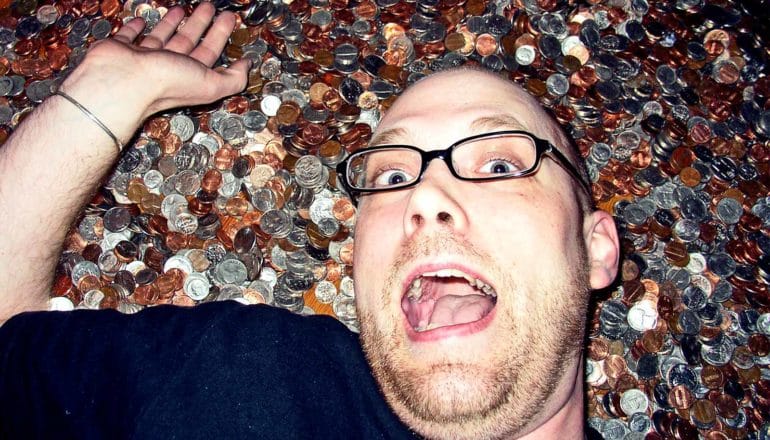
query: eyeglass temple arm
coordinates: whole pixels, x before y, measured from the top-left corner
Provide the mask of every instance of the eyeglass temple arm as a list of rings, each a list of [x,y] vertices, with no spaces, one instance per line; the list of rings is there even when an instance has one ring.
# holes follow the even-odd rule
[[[574,178],[579,182],[581,186],[589,197],[588,199],[592,199],[592,195],[591,187],[589,183],[585,181],[584,177],[579,173],[577,169],[569,160],[565,155],[554,146],[548,142],[549,152],[557,158],[561,166]]]

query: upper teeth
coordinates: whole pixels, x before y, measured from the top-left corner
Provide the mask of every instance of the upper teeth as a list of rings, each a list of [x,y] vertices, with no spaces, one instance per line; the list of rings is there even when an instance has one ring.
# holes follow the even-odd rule
[[[487,295],[494,297],[498,296],[492,287],[481,280],[476,278],[457,269],[448,268],[432,272],[426,272],[415,278],[412,282],[407,293],[408,298],[413,301],[417,301],[422,295],[421,285],[423,277],[429,277],[448,278],[452,277],[459,278],[463,278],[473,287],[477,288]]]

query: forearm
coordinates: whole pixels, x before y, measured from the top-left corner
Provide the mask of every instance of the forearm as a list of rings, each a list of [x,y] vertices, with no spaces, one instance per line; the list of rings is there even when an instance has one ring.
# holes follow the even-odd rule
[[[55,265],[66,234],[76,217],[108,172],[118,155],[114,142],[101,128],[90,120],[76,106],[59,96],[52,96],[39,106],[19,127],[0,150],[0,241],[0,320],[4,320],[21,310],[44,309],[52,281]],[[88,108],[97,115],[109,103],[110,95],[92,95],[88,97]],[[137,128],[138,118],[132,118],[110,128],[126,138]],[[73,93],[76,99],[87,101]]]
[[[44,308],[52,282],[55,265],[67,232],[73,221],[119,156],[113,139],[77,106],[60,96],[53,96],[40,105],[17,129],[0,150],[0,323],[18,312]],[[145,25],[138,19],[127,22],[112,39],[102,41],[91,47],[85,58],[62,85],[61,90],[71,96],[103,123],[122,142],[126,142],[145,119],[154,113],[171,108],[212,102],[245,88],[249,63],[242,59],[226,69],[212,69],[237,21],[232,13],[223,13],[213,20],[215,8],[204,1],[180,28],[185,11],[178,7],[170,8],[166,15],[140,43],[134,44]]]

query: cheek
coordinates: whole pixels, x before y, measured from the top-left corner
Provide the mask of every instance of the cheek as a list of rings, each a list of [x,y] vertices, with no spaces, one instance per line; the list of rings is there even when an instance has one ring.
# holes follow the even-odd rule
[[[374,296],[379,294],[386,274],[384,269],[390,267],[397,249],[402,240],[403,231],[401,219],[395,209],[377,209],[368,206],[360,210],[357,219],[355,231],[353,266],[357,300],[362,307],[373,300]]]
[[[576,221],[572,220],[576,214],[570,205],[565,206],[563,202],[549,201],[540,195],[520,194],[503,202],[479,205],[474,211],[476,235],[484,238],[485,247],[502,262],[515,260],[520,267],[540,267],[544,261],[562,264],[574,255],[579,235]]]
[[[362,207],[358,214],[355,229],[355,240],[354,267],[364,269],[368,266],[377,266],[377,258],[382,258],[389,248],[398,245],[402,233],[401,222],[395,209],[387,209],[377,208],[370,205]]]

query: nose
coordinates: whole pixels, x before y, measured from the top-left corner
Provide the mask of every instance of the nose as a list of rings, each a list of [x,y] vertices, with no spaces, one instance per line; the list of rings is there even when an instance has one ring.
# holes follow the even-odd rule
[[[420,183],[412,189],[404,216],[404,229],[407,237],[411,237],[417,234],[428,234],[436,231],[445,230],[455,234],[464,234],[468,227],[469,221],[465,210],[460,187],[463,183],[454,177],[444,162],[440,160],[434,160],[428,166]]]

